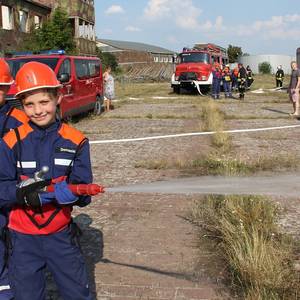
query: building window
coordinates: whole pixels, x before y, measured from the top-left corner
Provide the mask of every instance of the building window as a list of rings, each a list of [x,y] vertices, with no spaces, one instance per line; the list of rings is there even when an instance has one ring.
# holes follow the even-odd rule
[[[35,15],[34,18],[34,27],[35,29],[39,29],[41,26],[42,18],[39,16]]]
[[[2,28],[8,30],[12,30],[13,28],[13,19],[12,8],[7,6],[1,6],[2,20]]]
[[[21,10],[19,12],[19,18],[20,30],[23,32],[27,32],[29,31],[28,24],[28,12]]]
[[[93,24],[89,24],[89,39],[93,41],[95,41],[95,33]]]
[[[78,29],[79,37],[84,37],[85,22],[81,19],[79,19],[79,27]]]

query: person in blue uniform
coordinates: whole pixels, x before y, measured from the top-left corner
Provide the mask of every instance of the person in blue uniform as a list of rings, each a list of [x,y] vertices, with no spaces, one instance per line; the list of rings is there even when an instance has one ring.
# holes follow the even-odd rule
[[[229,65],[226,65],[223,71],[223,75],[222,79],[224,92],[225,96],[225,98],[233,98],[232,93],[232,78],[230,69]]]
[[[9,131],[19,126],[28,121],[28,119],[24,112],[16,108],[10,106],[6,99],[6,95],[14,81],[11,75],[9,67],[7,63],[4,59],[0,59],[0,139]],[[13,296],[10,287],[7,268],[7,259],[8,259],[6,250],[7,224],[7,218],[8,212],[6,208],[0,207],[0,272],[0,300],[8,300],[13,298]]]
[[[67,184],[92,183],[92,175],[88,142],[81,132],[56,119],[56,108],[61,99],[58,93],[60,85],[52,69],[46,65],[38,62],[28,62],[21,67],[16,76],[17,96],[23,104],[24,111],[28,117],[29,121],[6,134],[0,143],[0,205],[11,208],[8,225],[11,243],[11,249],[8,265],[10,281],[15,300],[45,300],[45,273],[46,266],[52,274],[62,298],[66,300],[74,299],[89,300],[93,299],[90,291],[85,264],[76,237],[79,231],[71,216],[72,208],[75,204],[81,207],[88,205],[91,200],[91,196],[75,196]],[[36,181],[37,171],[45,168],[49,170],[45,175],[45,180]],[[44,186],[50,182],[55,183],[53,192],[44,192]]]
[[[212,98],[216,100],[216,99],[220,99],[220,92],[222,77],[222,72],[219,63],[215,63],[214,68],[212,72],[212,77],[213,75],[212,82]]]

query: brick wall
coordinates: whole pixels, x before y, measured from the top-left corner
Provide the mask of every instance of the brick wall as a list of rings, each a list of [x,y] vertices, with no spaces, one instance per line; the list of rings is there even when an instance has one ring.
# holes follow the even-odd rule
[[[144,62],[148,63],[149,62],[153,62],[153,58],[150,53],[139,51],[121,51],[119,52],[113,52],[117,59],[120,64],[129,63],[144,63]]]

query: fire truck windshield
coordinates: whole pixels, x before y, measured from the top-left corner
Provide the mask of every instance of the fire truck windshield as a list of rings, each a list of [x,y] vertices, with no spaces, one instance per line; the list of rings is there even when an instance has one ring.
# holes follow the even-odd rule
[[[207,64],[209,64],[209,54],[205,53],[197,52],[189,52],[185,53],[181,53],[179,56],[180,58],[179,62],[182,63],[200,62]]]
[[[10,67],[10,68],[13,78],[15,78],[16,74],[21,67],[26,63],[31,61],[35,61],[43,63],[47,65],[53,69],[54,70],[57,64],[58,60],[58,58],[40,58],[42,57],[37,58],[37,57],[34,58],[30,57],[32,58],[27,57],[29,58],[12,59],[8,59],[7,61]]]

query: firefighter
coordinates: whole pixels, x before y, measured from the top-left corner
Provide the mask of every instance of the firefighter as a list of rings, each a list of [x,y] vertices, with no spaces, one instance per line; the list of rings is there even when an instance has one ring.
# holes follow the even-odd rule
[[[11,107],[7,102],[5,98],[8,91],[11,85],[14,81],[10,73],[10,70],[8,65],[4,59],[0,59],[0,137],[2,138],[5,133],[18,126],[19,126],[28,121],[28,119],[24,112],[15,108]],[[7,218],[8,210],[4,207],[0,207],[0,228],[1,234],[0,236],[2,240],[0,242],[0,300],[6,300],[14,298],[11,290],[8,277],[7,262],[6,242],[7,224]]]
[[[38,62],[28,62],[21,67],[16,76],[17,96],[22,103],[25,113],[31,120],[5,135],[0,145],[0,204],[11,207],[8,226],[10,235],[11,245],[10,257],[8,266],[12,289],[16,300],[38,300],[45,299],[45,267],[51,272],[63,299],[73,299],[92,300],[90,292],[85,264],[78,243],[79,228],[72,221],[71,215],[72,207],[76,205],[82,207],[88,205],[91,200],[90,196],[77,196],[71,192],[68,183],[92,183],[92,175],[88,140],[79,131],[56,119],[56,108],[61,100],[57,90],[61,87],[53,70],[48,66]],[[38,172],[44,166],[49,167],[49,172],[45,174],[46,179],[37,181]],[[41,189],[51,182],[55,182],[54,193],[46,192]]]
[[[219,63],[215,63],[214,66],[214,68],[212,72],[213,77],[212,82],[212,98],[216,100],[216,99],[220,99],[220,91],[222,76],[222,72],[220,68],[220,64]]]
[[[281,65],[277,67],[277,71],[275,76],[276,78],[276,87],[279,88],[277,87],[282,87],[283,85],[284,76],[284,72]]]
[[[237,91],[238,89],[238,78],[239,68],[237,67],[235,67],[232,72],[232,90],[233,90]]]
[[[249,65],[246,68],[247,73],[246,84],[247,89],[250,89],[250,87],[252,84],[254,80],[253,77],[253,73]]]
[[[232,85],[231,87],[232,82],[232,78],[230,68],[227,64],[223,70],[222,78],[223,86],[225,97],[226,98],[233,98],[232,93]]]
[[[242,100],[244,99],[244,97],[246,86],[247,71],[246,70],[242,63],[239,63],[238,65],[239,69],[238,76],[238,85],[239,95],[239,99]]]

